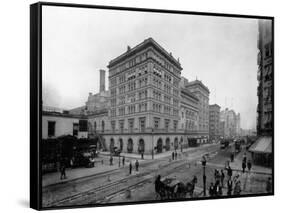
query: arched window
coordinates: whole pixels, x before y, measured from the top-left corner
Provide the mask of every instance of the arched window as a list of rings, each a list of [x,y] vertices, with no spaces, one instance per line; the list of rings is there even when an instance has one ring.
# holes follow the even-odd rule
[[[145,149],[145,143],[143,139],[141,139],[139,140],[138,149],[139,154],[140,153],[144,153]]]
[[[133,141],[130,137],[128,140],[127,149],[128,153],[132,153],[133,151]]]

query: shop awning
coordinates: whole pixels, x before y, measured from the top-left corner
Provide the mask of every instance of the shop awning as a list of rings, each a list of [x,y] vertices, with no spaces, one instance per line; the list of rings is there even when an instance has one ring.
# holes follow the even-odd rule
[[[259,137],[256,142],[252,144],[252,145],[249,149],[250,152],[258,153],[271,154],[272,152],[272,137],[270,136],[261,136],[263,137]]]

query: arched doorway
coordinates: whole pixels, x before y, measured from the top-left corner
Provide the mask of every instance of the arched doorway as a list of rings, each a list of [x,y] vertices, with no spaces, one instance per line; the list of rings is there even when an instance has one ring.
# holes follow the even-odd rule
[[[104,132],[105,124],[103,120],[102,121],[102,132]]]
[[[141,139],[139,140],[138,149],[139,154],[140,153],[144,153],[145,149],[145,143],[143,139]]]
[[[174,149],[177,150],[178,148],[178,140],[177,136],[174,140]]]
[[[114,149],[115,143],[113,138],[111,138],[110,141],[110,147],[109,148],[111,153],[115,152],[114,151]]]
[[[133,141],[130,137],[128,140],[128,142],[127,149],[128,153],[132,153],[133,151]]]
[[[118,147],[121,152],[123,149],[123,141],[121,137],[119,140],[119,147]]]
[[[168,151],[170,150],[170,139],[168,138],[166,138],[165,146],[165,150]]]
[[[162,153],[163,145],[162,139],[160,137],[157,142],[157,148],[156,146],[157,153]]]

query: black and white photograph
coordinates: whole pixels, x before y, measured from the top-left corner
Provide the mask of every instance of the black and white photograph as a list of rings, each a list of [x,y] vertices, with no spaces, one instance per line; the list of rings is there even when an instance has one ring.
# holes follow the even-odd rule
[[[41,84],[39,124],[39,182],[41,207],[44,209],[89,206],[99,206],[198,200],[273,195],[274,191],[274,61],[273,17],[199,13],[193,12],[113,7],[45,4],[40,5],[41,11],[41,69]]]

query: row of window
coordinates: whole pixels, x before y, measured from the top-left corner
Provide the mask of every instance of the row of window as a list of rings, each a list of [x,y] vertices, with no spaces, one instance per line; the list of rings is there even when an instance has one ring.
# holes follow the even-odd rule
[[[127,106],[127,113],[126,112],[126,107],[119,107],[118,110],[119,116],[121,116],[127,114],[131,114],[138,112],[144,112],[148,111],[148,106],[147,102],[144,102],[144,103],[137,104],[139,105],[134,104]],[[152,110],[155,112],[163,113],[169,115],[178,116],[179,110],[168,106],[157,103],[153,103],[152,106]],[[114,117],[116,116],[116,110],[115,108],[111,110],[111,116]],[[136,107],[136,106],[138,106],[138,111]],[[162,107],[163,109],[165,111],[162,111]]]
[[[139,129],[142,131],[144,131],[146,127],[146,119],[145,117],[141,117],[140,119],[139,117]],[[157,117],[154,117],[153,120],[153,128],[156,130],[160,128],[160,123],[161,119]],[[132,131],[134,129],[135,125],[135,119],[133,118],[129,118],[128,121],[128,127],[129,131]],[[124,130],[124,119],[118,121],[119,125],[119,129],[122,133]],[[169,129],[170,125],[170,119],[165,119],[164,122],[164,127],[167,131]],[[112,121],[111,122],[111,127],[112,131],[115,131],[116,129],[116,121],[114,120]],[[178,126],[178,121],[176,120],[173,121],[173,126],[174,130],[176,130]]]

